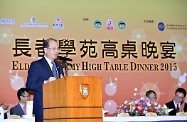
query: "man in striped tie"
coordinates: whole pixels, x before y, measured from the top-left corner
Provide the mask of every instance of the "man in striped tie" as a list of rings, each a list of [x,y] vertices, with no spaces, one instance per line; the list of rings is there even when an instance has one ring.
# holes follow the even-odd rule
[[[57,40],[53,39],[54,38],[50,38],[45,40],[44,41],[43,45],[44,49],[44,57],[36,61],[32,62],[28,71],[28,75],[26,84],[26,88],[30,90],[34,91],[33,110],[33,114],[35,114],[35,122],[43,122],[43,100],[42,91],[42,87],[44,83],[48,83],[53,81],[62,76],[64,76],[62,65],[54,60],[55,59],[56,59],[59,53],[59,49]]]

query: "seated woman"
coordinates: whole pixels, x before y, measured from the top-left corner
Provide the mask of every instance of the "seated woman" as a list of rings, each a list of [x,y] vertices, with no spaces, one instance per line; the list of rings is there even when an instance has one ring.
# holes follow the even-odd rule
[[[151,104],[152,104],[156,103],[157,99],[157,97],[156,92],[152,90],[148,90],[146,93],[146,97],[150,100]]]

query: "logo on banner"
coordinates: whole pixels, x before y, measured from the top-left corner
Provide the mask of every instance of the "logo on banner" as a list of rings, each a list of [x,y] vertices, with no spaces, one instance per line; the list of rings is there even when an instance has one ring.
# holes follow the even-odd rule
[[[35,23],[36,22],[36,18],[35,17],[31,17],[30,20],[31,23]]]
[[[1,18],[0,20],[0,24],[15,24],[15,19],[13,19]]]
[[[94,28],[99,30],[102,26],[102,22],[99,20],[95,20],[93,23]]]
[[[118,27],[120,30],[124,30],[126,27],[126,25],[124,21],[122,20],[121,19],[118,23]]]
[[[55,21],[56,22],[52,24],[53,28],[56,29],[64,29],[64,25],[65,24],[61,23],[61,18],[56,18]]]
[[[112,20],[110,19],[108,20],[107,20],[106,24],[106,28],[109,30],[114,30],[114,25]]]
[[[30,28],[28,27],[37,28],[47,28],[48,26],[48,24],[44,23],[36,23],[36,18],[35,17],[31,17],[30,19],[30,23],[21,22],[20,25],[20,27],[27,27]]]
[[[160,31],[164,31],[165,27],[164,23],[163,22],[159,22],[158,24],[158,28]]]
[[[89,84],[80,84],[80,91],[82,98],[86,99],[88,97],[89,93]]]

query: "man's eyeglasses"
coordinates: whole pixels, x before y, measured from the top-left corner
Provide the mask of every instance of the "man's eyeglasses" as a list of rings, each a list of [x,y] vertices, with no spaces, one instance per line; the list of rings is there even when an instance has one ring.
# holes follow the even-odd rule
[[[176,95],[174,96],[177,98],[183,100],[185,98],[177,95]]]
[[[59,48],[52,47],[48,47],[48,49],[50,49],[54,51],[55,50],[59,50]]]
[[[29,98],[31,96],[29,95],[27,96],[23,96],[21,97],[25,97]]]

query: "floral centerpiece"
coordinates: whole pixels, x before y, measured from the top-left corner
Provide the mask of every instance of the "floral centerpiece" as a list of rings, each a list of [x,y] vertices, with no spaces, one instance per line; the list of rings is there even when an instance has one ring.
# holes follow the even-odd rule
[[[161,106],[161,105],[156,103],[152,104],[151,103],[149,99],[141,98],[139,99],[131,99],[130,101],[126,101],[121,105],[117,107],[116,114],[117,115],[121,113],[129,113],[130,116],[144,116],[148,114],[146,113],[153,112],[151,113],[156,113],[156,115],[166,115],[167,107]]]

